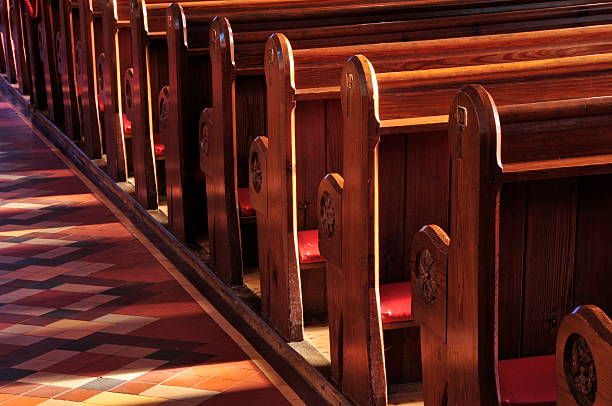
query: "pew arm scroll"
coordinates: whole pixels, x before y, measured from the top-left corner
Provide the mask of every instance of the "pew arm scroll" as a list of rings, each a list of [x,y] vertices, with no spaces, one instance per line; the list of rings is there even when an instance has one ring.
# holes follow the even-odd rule
[[[268,138],[264,136],[259,136],[252,141],[249,152],[249,196],[251,204],[257,213],[267,218],[268,204],[268,188],[267,184],[268,178],[267,165],[268,143]]]
[[[342,176],[336,173],[329,173],[320,183],[317,196],[317,208],[319,215],[318,229],[319,237],[319,248],[321,255],[325,258],[327,262],[341,269],[342,259],[342,204],[344,180]]]
[[[577,307],[574,311],[565,317],[561,325],[557,338],[556,351],[556,370],[558,393],[557,405],[562,406],[576,405],[583,406],[595,406],[612,404],[612,321],[602,310],[595,306],[587,305]]]

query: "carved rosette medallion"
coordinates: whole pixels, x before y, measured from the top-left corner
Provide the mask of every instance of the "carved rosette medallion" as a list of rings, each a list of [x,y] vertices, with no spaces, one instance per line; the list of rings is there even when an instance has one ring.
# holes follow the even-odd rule
[[[210,140],[209,129],[207,125],[203,124],[200,133],[200,151],[206,156],[210,155],[209,154],[209,146]]]
[[[81,42],[77,42],[76,49],[76,66],[77,80],[80,81],[81,79],[81,68],[82,50],[82,46]]]
[[[582,406],[591,406],[595,401],[595,395],[597,391],[597,373],[593,356],[590,348],[584,337],[578,334],[572,334],[568,339],[565,345],[564,356],[564,370],[568,386],[576,401]]]
[[[160,99],[159,112],[159,124],[161,129],[166,130],[167,128],[167,124],[168,110],[167,101],[164,97]]]
[[[130,81],[126,81],[125,88],[126,105],[128,109],[131,109],[132,105],[132,93]]]
[[[432,268],[433,268],[434,262],[433,258],[429,250],[423,249],[418,254],[417,259],[416,282],[416,286],[419,293],[426,302],[432,304],[436,299],[438,288],[438,282]]]
[[[99,92],[102,93],[104,89],[104,65],[105,55],[100,53],[100,57],[98,63],[98,82]]]
[[[336,222],[335,221],[335,208],[334,203],[330,194],[324,191],[321,201],[321,209],[320,218],[321,230],[326,234],[329,239],[333,239],[336,230],[335,229]]]
[[[252,186],[256,193],[260,193],[262,187],[263,179],[263,175],[261,165],[258,154],[256,152],[252,154],[250,165],[250,174],[251,182]]]
[[[65,72],[63,66],[63,61],[62,57],[63,53],[63,49],[62,44],[63,40],[63,36],[61,31],[59,31],[56,38],[56,46],[57,52],[56,57],[56,61],[58,68],[59,73],[61,74],[65,74]]]

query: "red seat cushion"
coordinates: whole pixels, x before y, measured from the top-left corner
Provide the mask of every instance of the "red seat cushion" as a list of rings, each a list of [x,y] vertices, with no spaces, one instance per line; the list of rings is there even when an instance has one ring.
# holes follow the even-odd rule
[[[380,286],[379,291],[380,295],[381,315],[382,323],[384,324],[409,321],[413,321],[412,308],[412,289],[411,282],[400,282],[398,283],[384,284]]]
[[[555,355],[550,355],[504,360],[500,361],[498,366],[501,404],[507,406],[552,406],[556,405],[556,398]]]
[[[154,153],[156,157],[164,156],[165,154],[165,145],[160,143],[155,143],[154,146]]]
[[[130,120],[128,119],[126,114],[124,113],[122,114],[123,122],[124,134],[131,134],[132,132],[132,124]]]
[[[318,230],[307,230],[298,232],[298,247],[299,259],[300,263],[305,264],[321,262],[325,262],[325,258],[321,256],[318,245]]]
[[[238,188],[238,200],[240,211],[240,216],[255,216],[256,212],[250,202],[249,193],[249,188]]]

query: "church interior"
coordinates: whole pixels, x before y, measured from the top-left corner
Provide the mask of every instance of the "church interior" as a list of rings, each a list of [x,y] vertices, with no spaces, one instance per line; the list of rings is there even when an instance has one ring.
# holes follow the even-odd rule
[[[189,406],[390,406],[612,406],[612,211],[612,46],[612,1],[560,0],[53,0],[0,0],[0,406],[142,405]]]

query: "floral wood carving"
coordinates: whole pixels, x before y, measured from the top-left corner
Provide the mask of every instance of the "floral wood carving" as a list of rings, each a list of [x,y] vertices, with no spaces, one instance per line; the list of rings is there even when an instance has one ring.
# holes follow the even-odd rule
[[[210,139],[209,130],[208,126],[204,123],[201,124],[200,133],[200,140],[199,138],[200,146],[200,151],[206,156],[210,155],[209,154],[209,147]]]
[[[595,395],[597,391],[597,373],[593,356],[590,348],[584,337],[578,334],[572,334],[568,339],[565,346],[564,357],[564,368],[567,382],[571,392],[578,403],[582,406],[591,406],[595,401]]]
[[[159,124],[161,128],[162,129],[166,131],[167,127],[168,107],[166,98],[162,98],[160,99],[159,110],[159,118],[160,122]]]
[[[130,109],[132,108],[132,93],[131,84],[129,80],[127,81],[126,82],[125,88],[126,104],[127,108]]]
[[[250,165],[250,172],[251,182],[252,186],[256,193],[260,193],[262,186],[263,179],[263,175],[260,161],[259,160],[259,156],[257,152],[254,152],[252,155]]]
[[[330,240],[334,238],[335,232],[335,210],[334,203],[330,194],[324,191],[321,201],[321,209],[320,218],[321,228]]]
[[[416,282],[417,289],[422,297],[426,302],[432,304],[435,300],[437,295],[438,285],[435,274],[433,271],[434,260],[429,250],[424,249],[419,252],[417,259]]]

